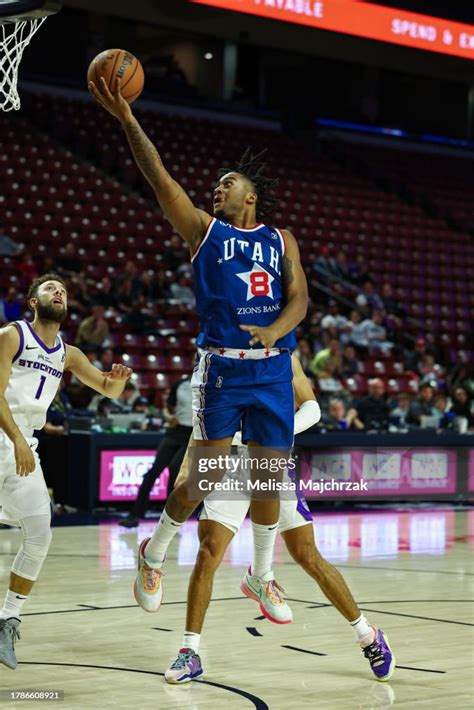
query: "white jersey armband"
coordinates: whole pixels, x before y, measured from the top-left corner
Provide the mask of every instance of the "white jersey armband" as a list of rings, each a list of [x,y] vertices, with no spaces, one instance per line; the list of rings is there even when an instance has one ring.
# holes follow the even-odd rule
[[[236,447],[242,446],[242,435],[241,431],[237,431],[239,432],[236,432],[232,440],[232,446],[238,446]]]
[[[321,410],[319,404],[314,400],[309,400],[304,402],[303,402],[295,414],[294,425],[294,434],[296,435],[308,429],[321,420]]]

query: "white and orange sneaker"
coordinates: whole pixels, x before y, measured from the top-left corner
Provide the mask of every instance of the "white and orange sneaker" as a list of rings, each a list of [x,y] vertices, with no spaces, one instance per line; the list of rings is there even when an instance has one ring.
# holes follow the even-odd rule
[[[138,552],[138,570],[134,586],[134,595],[137,602],[146,612],[153,613],[158,611],[162,601],[163,589],[161,579],[164,573],[161,568],[162,565],[156,567],[150,566],[150,561],[147,562],[145,558],[145,547],[151,538],[146,538],[141,542]]]
[[[258,602],[262,613],[266,618],[275,623],[280,624],[286,624],[291,623],[293,617],[291,609],[282,596],[284,592],[283,588],[275,581],[273,572],[268,572],[262,577],[253,576],[249,567],[241,583],[240,588],[244,595]]]

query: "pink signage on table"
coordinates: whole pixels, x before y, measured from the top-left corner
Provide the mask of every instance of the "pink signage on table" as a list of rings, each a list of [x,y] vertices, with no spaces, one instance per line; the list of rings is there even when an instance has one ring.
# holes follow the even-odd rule
[[[102,450],[100,454],[99,500],[103,502],[122,501],[132,501],[136,499],[143,477],[151,467],[156,455],[156,450]],[[150,496],[151,500],[166,500],[169,475],[169,470],[166,468],[154,485]]]
[[[303,492],[306,498],[324,498],[371,497],[375,495],[453,493],[456,489],[456,478],[457,468],[455,451],[435,449],[404,449],[383,450],[379,449],[370,451],[324,450],[309,452],[303,460],[302,469]]]
[[[474,492],[474,449],[469,450],[468,471],[468,492]]]

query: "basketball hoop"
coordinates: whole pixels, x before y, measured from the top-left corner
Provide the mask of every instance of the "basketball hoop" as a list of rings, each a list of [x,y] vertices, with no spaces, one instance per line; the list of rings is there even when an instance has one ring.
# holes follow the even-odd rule
[[[35,34],[50,14],[54,14],[62,8],[62,0],[0,0],[0,109],[6,112],[12,110],[20,110],[21,103],[17,88],[19,66],[25,49]]]

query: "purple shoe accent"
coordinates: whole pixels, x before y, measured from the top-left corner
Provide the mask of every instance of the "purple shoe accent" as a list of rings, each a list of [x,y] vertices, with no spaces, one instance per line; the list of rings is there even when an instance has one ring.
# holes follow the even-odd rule
[[[165,679],[168,683],[177,684],[187,682],[202,675],[204,673],[199,655],[189,648],[184,648],[179,651],[177,659],[174,662],[166,672],[165,675]]]
[[[392,653],[387,637],[382,630],[377,629],[376,637],[373,643],[363,649],[363,654],[369,661],[372,671],[378,681],[385,681],[389,679],[393,673],[395,666],[395,658]]]

